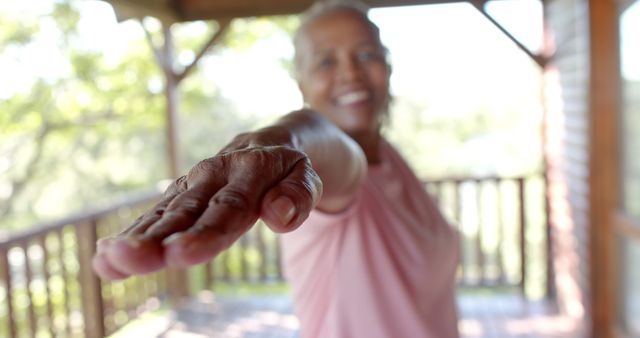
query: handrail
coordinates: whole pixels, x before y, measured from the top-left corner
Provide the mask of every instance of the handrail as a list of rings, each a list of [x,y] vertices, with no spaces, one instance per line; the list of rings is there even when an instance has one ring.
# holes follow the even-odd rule
[[[102,337],[116,331],[124,324],[121,318],[132,319],[162,301],[171,299],[172,293],[186,285],[199,285],[191,293],[212,288],[217,283],[263,283],[283,281],[277,236],[261,223],[255,226],[240,240],[214,260],[191,269],[186,273],[191,281],[174,278],[183,271],[174,271],[132,278],[119,282],[100,281],[91,270],[90,261],[95,251],[95,239],[119,231],[162,196],[157,188],[121,200],[107,207],[97,208],[59,220],[38,225],[24,232],[6,234],[0,238],[0,310],[0,336],[12,338],[47,330],[54,336]],[[457,225],[461,235],[461,259],[458,272],[459,286],[476,287],[519,287],[524,293],[526,286],[528,261],[540,251],[541,243],[531,243],[526,233],[531,225],[544,227],[544,220],[536,221],[537,225],[530,222],[529,197],[544,198],[544,193],[532,196],[529,182],[543,182],[542,175],[531,174],[517,177],[470,177],[438,178],[423,182],[451,223]],[[35,303],[34,298],[46,299],[45,303]],[[70,318],[82,317],[80,322]],[[120,213],[124,208],[132,211]],[[35,289],[33,285],[46,286]]]
[[[430,178],[423,180],[423,184],[435,184],[457,182],[476,182],[481,181],[485,182],[496,181],[515,181],[519,179],[526,179],[538,177],[542,175],[539,173],[530,173],[528,174],[524,174],[508,176],[487,175],[485,176],[473,176],[469,175],[457,176],[444,177]]]
[[[530,217],[535,214],[530,208],[529,183],[537,179],[543,185],[542,174],[531,173],[511,177],[491,176],[478,177],[470,176],[450,177],[425,180],[423,184],[428,188],[448,220],[460,230],[461,242],[458,282],[459,286],[476,287],[491,287],[516,286],[526,295],[529,276],[528,268],[530,257],[530,246],[547,257],[549,248],[542,249],[528,238],[527,233],[532,225]],[[544,216],[537,222],[540,229],[546,230],[546,209],[540,204],[539,214]],[[505,253],[505,245],[518,248],[517,252]],[[513,257],[517,257],[518,264],[517,268],[506,262],[506,258],[513,262]],[[505,196],[505,185],[511,185],[511,192]],[[511,211],[511,220],[505,220],[505,211]],[[483,195],[487,190],[491,193],[488,200]],[[544,198],[544,189],[540,190],[540,201]],[[493,243],[485,239],[487,235]],[[469,222],[469,215],[473,216]]]
[[[91,208],[86,211],[57,220],[50,222],[45,222],[31,226],[29,229],[18,232],[9,232],[4,234],[0,234],[0,250],[5,249],[9,246],[59,229],[70,224],[85,223],[95,219],[103,217],[120,209],[127,206],[145,203],[158,198],[161,194],[160,190],[156,188],[131,196],[129,196],[106,207],[96,208]]]
[[[22,232],[5,234],[0,239],[0,300],[0,337],[39,336],[43,331],[54,337],[67,336],[94,338],[103,337],[112,333],[123,325],[121,318],[133,319],[148,308],[147,303],[157,304],[159,300],[168,298],[172,290],[179,286],[169,282],[165,272],[131,278],[127,281],[113,282],[100,281],[92,271],[90,258],[95,254],[97,238],[119,231],[132,222],[134,217],[155,203],[161,196],[159,189],[151,189],[123,199],[106,207],[96,208],[55,221],[42,223]],[[120,210],[130,210],[124,213]]]

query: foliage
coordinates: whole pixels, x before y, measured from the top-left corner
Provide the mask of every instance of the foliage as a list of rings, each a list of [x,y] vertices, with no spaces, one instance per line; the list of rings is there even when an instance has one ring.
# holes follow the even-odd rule
[[[37,57],[48,62],[49,66],[26,70],[24,75],[4,77],[0,86],[0,231],[23,228],[40,221],[64,216],[90,206],[105,204],[132,191],[148,188],[169,175],[166,157],[164,78],[141,27],[148,30],[155,46],[162,47],[162,24],[152,19],[145,19],[133,36],[124,36],[118,44],[100,48],[86,44],[82,7],[88,0],[52,0],[43,2],[40,12],[17,16],[0,9],[0,70],[20,65],[21,60]],[[539,129],[530,127],[538,122],[525,119],[520,107],[474,107],[471,113],[442,114],[432,107],[428,96],[418,98],[400,94],[393,99],[391,124],[384,131],[422,177],[461,175],[515,175],[540,170]],[[237,132],[251,129],[273,118],[261,112],[239,114],[239,103],[222,93],[225,85],[211,65],[225,57],[235,58],[254,49],[257,45],[273,43],[273,36],[290,37],[298,23],[298,17],[234,19],[220,44],[213,47],[190,76],[181,82],[179,140],[183,156],[182,168],[187,168],[199,160],[212,155]],[[218,22],[197,22],[172,26],[177,50],[173,70],[180,72],[195,59],[200,49],[219,28]],[[262,65],[247,71],[239,81],[272,83],[271,72],[261,77],[253,73]],[[291,74],[293,60],[288,56],[280,56],[273,65]],[[261,51],[277,49],[263,45]],[[279,101],[267,95],[266,100]],[[254,110],[266,109],[259,105]]]
[[[58,216],[85,205],[103,202],[116,192],[141,187],[161,177],[155,168],[163,166],[160,156],[143,155],[146,147],[161,148],[163,140],[158,132],[162,125],[162,96],[150,91],[146,84],[159,75],[157,70],[148,60],[148,51],[140,46],[129,48],[123,60],[111,65],[99,52],[75,48],[77,31],[78,13],[71,2],[56,2],[43,19],[30,21],[35,24],[22,31],[21,19],[2,16],[3,28],[13,32],[1,43],[5,48],[28,49],[40,44],[45,37],[39,35],[48,24],[46,19],[53,19],[59,38],[56,42],[59,53],[69,61],[61,67],[69,68],[63,76],[35,78],[29,91],[13,93],[5,102],[0,120],[3,132],[0,136],[0,156],[8,165],[2,173],[0,183],[7,193],[0,197],[2,204],[0,211],[5,226],[17,228],[44,216]],[[123,168],[136,168],[136,175],[123,175]]]
[[[411,97],[394,97],[390,124],[384,129],[387,135],[421,177],[425,178],[475,176],[504,176],[508,177],[539,172],[541,167],[542,149],[539,142],[540,130],[531,126],[536,124],[530,120],[536,116],[524,117],[517,107],[486,107],[480,106],[465,114],[439,113],[430,107],[428,102],[422,102]]]
[[[132,191],[147,188],[167,177],[163,75],[143,34],[125,39],[116,47],[123,50],[119,55],[87,46],[86,37],[82,30],[82,7],[87,1],[66,0],[44,3],[40,12],[25,13],[17,17],[0,9],[0,63],[24,67],[21,60],[36,53],[51,53],[39,57],[53,59],[48,67],[56,67],[55,71],[20,75],[20,81],[28,83],[21,90],[4,83],[3,101],[0,110],[0,231],[23,228],[35,222],[63,216],[90,206],[105,204]],[[183,83],[181,92],[182,124],[185,167],[206,156],[210,156],[236,132],[253,127],[253,123],[245,119],[229,119],[234,114],[232,105],[221,97],[215,85],[201,72],[196,71]],[[219,28],[217,23],[198,23],[172,26],[178,50],[176,70],[184,69],[211,34]],[[254,23],[235,23],[226,38],[229,48],[244,49],[261,36],[265,28],[291,30],[291,25],[269,23],[259,19]],[[160,25],[152,22],[149,29],[154,42],[161,41]],[[216,46],[211,53],[215,53],[221,48]],[[14,81],[10,76],[1,81]]]

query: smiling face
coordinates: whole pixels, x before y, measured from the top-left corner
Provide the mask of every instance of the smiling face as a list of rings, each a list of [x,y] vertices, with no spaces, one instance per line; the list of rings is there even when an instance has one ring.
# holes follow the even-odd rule
[[[389,97],[389,82],[390,70],[386,61],[386,53],[373,26],[369,24],[363,14],[347,9],[337,9],[317,17],[303,28],[296,42],[298,77],[299,86],[306,103],[351,136],[357,138],[379,133],[380,119],[387,108]]]

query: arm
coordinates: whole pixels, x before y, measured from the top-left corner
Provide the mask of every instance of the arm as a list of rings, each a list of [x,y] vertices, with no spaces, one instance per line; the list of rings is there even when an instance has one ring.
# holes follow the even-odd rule
[[[328,121],[311,111],[300,111],[289,114],[270,126],[253,132],[239,135],[214,157],[201,161],[184,176],[175,181],[167,190],[163,199],[118,236],[99,241],[97,254],[94,258],[94,269],[102,278],[115,279],[155,271],[169,265],[184,267],[209,260],[232,244],[260,218],[275,231],[283,232],[295,230],[316,206],[327,212],[338,212],[349,205],[364,177],[366,161],[362,151],[356,143]]]
[[[283,128],[289,132],[292,146],[296,149],[306,154],[310,160],[313,168],[322,181],[323,193],[317,205],[318,209],[329,213],[338,212],[344,209],[351,203],[358,188],[363,181],[366,172],[367,162],[364,153],[357,143],[330,122],[313,111],[303,110],[287,115],[275,123],[273,127],[269,127],[264,130],[268,135],[270,128]]]

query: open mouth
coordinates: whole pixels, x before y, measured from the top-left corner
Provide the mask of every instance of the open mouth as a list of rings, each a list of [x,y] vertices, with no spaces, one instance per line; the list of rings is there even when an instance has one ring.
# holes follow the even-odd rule
[[[369,99],[370,98],[370,94],[366,91],[354,91],[341,96],[337,97],[336,102],[339,105],[349,105],[358,103],[363,102]]]

